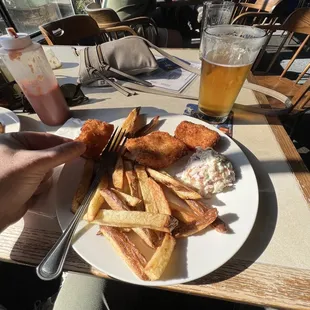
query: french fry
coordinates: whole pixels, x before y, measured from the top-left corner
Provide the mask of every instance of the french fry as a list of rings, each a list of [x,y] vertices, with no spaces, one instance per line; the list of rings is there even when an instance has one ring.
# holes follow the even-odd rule
[[[152,197],[158,213],[171,215],[171,211],[169,205],[169,204],[162,189],[160,185],[150,178],[148,178],[148,187]],[[162,232],[156,232],[157,234],[157,239],[158,237],[157,244],[159,245],[161,244],[164,238],[164,233]]]
[[[154,249],[159,245],[160,241],[156,231],[150,229],[144,228],[132,228],[132,229],[146,244],[150,247]]]
[[[218,217],[217,217],[213,223],[211,224],[214,229],[220,233],[227,233],[229,229],[227,225],[223,220]]]
[[[144,271],[144,267],[146,266],[147,262],[145,258],[142,254],[137,248],[124,233],[120,231],[116,228],[104,226],[100,226],[100,231],[108,240],[112,245],[116,251],[122,258],[130,268],[137,276],[143,280],[148,280],[148,278]]]
[[[96,190],[89,204],[87,212],[87,218],[89,222],[93,221],[95,218],[99,210],[103,204],[105,200],[104,199],[101,195],[100,192],[101,189],[107,188],[108,184],[108,179],[107,174],[104,174],[99,184],[98,185]]]
[[[146,168],[147,171],[152,178],[156,181],[163,184],[174,191],[176,195],[180,197],[182,199],[190,199],[194,200],[203,198],[201,196],[201,195],[190,188],[183,184],[166,173],[163,173],[150,168]]]
[[[134,171],[132,162],[128,161],[124,161],[125,175],[128,183],[130,194],[130,195],[141,199],[142,197],[140,192],[139,183],[139,181],[136,172]]]
[[[83,200],[90,186],[92,178],[94,166],[94,161],[89,159],[85,161],[83,173],[81,179],[74,196],[73,199],[71,209],[72,212],[75,213],[79,207]]]
[[[203,216],[208,209],[204,205],[197,201],[188,199],[185,201],[192,211],[198,216]]]
[[[140,115],[139,115],[141,107],[136,107],[138,108],[135,108],[129,113],[122,126],[122,129],[126,130],[126,132],[129,137],[133,135],[141,126],[140,121],[139,123]]]
[[[111,208],[113,210],[120,210],[129,211],[130,209],[125,203],[124,204],[118,196],[117,198],[117,194],[107,189],[103,189],[102,191],[101,189],[101,194],[105,199],[108,204]],[[156,232],[145,228],[132,228],[132,229],[146,244],[152,248],[155,248],[158,244],[158,238]]]
[[[120,189],[123,189],[124,183],[124,171],[123,160],[121,156],[117,159],[117,161],[112,176],[112,181],[113,187]]]
[[[184,223],[190,223],[194,221],[197,217],[193,212],[188,206],[184,204],[184,201],[167,190],[165,190],[165,194],[169,203],[169,206],[171,210],[172,216],[176,217],[178,220]]]
[[[180,221],[184,223],[190,223],[197,219],[196,218],[196,217],[185,212],[180,210],[173,210],[172,208],[172,215]]]
[[[153,281],[158,280],[161,276],[166,268],[169,262],[176,243],[176,240],[169,234],[165,234],[162,244],[158,247],[150,260],[147,264],[144,270],[144,271],[149,278]]]
[[[161,186],[152,179],[150,178],[148,178],[147,182],[148,188],[153,198],[153,203],[154,201],[158,213],[171,215],[171,211],[168,202]]]
[[[138,209],[142,204],[142,200],[138,198],[127,194],[123,192],[113,188],[109,189],[116,194],[124,203],[131,207],[136,208]]]
[[[145,167],[141,165],[135,165],[135,168],[134,168],[138,178],[141,192],[143,199],[146,211],[152,213],[158,213],[158,211],[152,196],[149,190],[148,185],[148,178],[149,178],[145,170]]]
[[[207,210],[205,214],[203,219],[199,220],[195,220],[191,223],[183,224],[182,223],[177,227],[173,233],[173,235],[177,238],[181,238],[190,236],[197,233],[197,232],[201,231],[207,227],[214,222],[217,217],[218,214],[217,209],[213,208],[208,210]]]
[[[191,200],[186,200],[186,202],[193,211],[196,214],[201,217],[204,217],[205,214],[211,207],[208,206],[203,203],[204,202]],[[217,231],[221,233],[227,233],[228,231],[228,227],[226,223],[218,217],[217,218],[211,225]]]
[[[197,214],[203,217],[207,209],[208,210],[212,208],[208,206],[207,205],[200,201],[188,200],[190,201],[186,201],[186,202],[194,212],[196,211]],[[214,229],[219,232],[223,234],[227,233],[228,231],[228,227],[226,223],[218,217],[217,218],[217,219],[211,224]]]
[[[117,195],[117,194],[106,188],[104,188],[100,190],[100,194],[111,208],[113,210],[125,210],[129,211],[130,209]]]
[[[138,137],[146,135],[152,131],[152,129],[153,129],[158,125],[159,121],[159,116],[155,116],[150,122],[141,128],[135,133],[135,137]]]
[[[156,214],[140,211],[129,211],[107,210],[102,209],[98,213],[96,217],[91,223],[102,225],[110,226],[114,227],[137,228],[147,228],[152,229],[157,231],[170,232],[178,225],[178,220],[173,217],[169,215],[161,214]]]

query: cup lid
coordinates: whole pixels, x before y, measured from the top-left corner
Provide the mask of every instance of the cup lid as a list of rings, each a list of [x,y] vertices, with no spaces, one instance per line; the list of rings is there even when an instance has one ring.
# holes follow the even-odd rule
[[[7,50],[12,50],[25,48],[26,47],[32,43],[30,36],[26,33],[15,33],[15,36],[11,34],[12,33],[8,31],[8,27],[7,30],[8,34],[0,36],[0,43],[3,48]]]

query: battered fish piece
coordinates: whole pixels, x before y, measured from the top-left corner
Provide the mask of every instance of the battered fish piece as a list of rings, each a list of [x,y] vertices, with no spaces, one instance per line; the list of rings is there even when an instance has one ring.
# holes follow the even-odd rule
[[[1,134],[5,132],[5,127],[0,121],[0,134]]]
[[[185,144],[179,140],[173,137],[166,132],[156,131],[142,137],[130,139],[127,141],[126,146],[128,150],[134,158],[139,164],[147,166],[154,169],[162,169],[168,167],[179,159],[187,154],[187,148]]]
[[[98,159],[102,151],[108,142],[112,134],[114,129],[114,125],[98,120],[92,119],[88,119],[84,124],[81,129],[80,135],[75,139],[86,144],[87,148],[83,156],[84,157],[90,159]]]
[[[187,121],[182,121],[177,127],[175,131],[175,137],[180,140],[187,145],[188,148],[193,149],[197,147],[201,147],[201,148],[205,149],[209,147],[214,147],[218,143],[220,139],[220,135],[215,131],[211,130],[206,127],[202,125],[195,124]]]

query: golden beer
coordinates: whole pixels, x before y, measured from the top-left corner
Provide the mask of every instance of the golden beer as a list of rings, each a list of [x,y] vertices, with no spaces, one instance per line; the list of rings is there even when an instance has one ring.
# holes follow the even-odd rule
[[[266,39],[266,31],[254,27],[239,25],[217,25],[215,26],[209,26],[203,31],[200,49],[200,56],[202,63],[200,84],[199,103],[198,108],[205,115],[205,119],[212,123],[219,123],[224,122],[229,114],[254,61]]]
[[[214,63],[203,59],[202,61],[202,65],[199,100],[199,110],[210,117],[219,118],[226,117],[230,112],[251,67],[251,64],[236,66],[222,64],[226,62],[221,59],[221,64]]]

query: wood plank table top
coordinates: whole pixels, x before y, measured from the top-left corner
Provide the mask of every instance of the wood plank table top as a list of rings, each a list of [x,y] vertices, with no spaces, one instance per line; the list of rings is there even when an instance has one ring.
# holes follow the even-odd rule
[[[310,220],[309,205],[310,201],[309,174],[285,131],[277,119],[235,109],[233,132],[233,137],[247,156],[253,167],[257,178],[259,190],[259,208],[255,224],[246,242],[234,257],[221,267],[209,275],[190,283],[162,288],[174,291],[235,301],[286,309],[310,309],[310,248],[308,239],[310,234]],[[55,206],[49,197],[49,192],[39,198],[38,204],[46,206],[47,213],[40,213],[43,208],[35,208],[26,214],[23,219],[8,228],[0,234],[0,259],[14,263],[37,265],[45,255],[60,235],[60,231],[55,214]],[[144,113],[153,112],[165,112],[182,114],[187,103],[195,103],[188,100],[140,93],[136,96],[126,98],[121,94],[110,89],[84,88],[84,91],[91,100],[89,104],[73,107],[73,116],[81,119],[94,118],[101,112],[107,122],[126,116],[133,107],[142,106]],[[60,84],[75,83],[78,75],[78,60],[70,47],[56,46],[52,49],[63,64],[63,68],[54,70]],[[66,270],[103,276],[86,263],[85,263],[73,250],[69,253],[65,266]],[[30,130],[54,132],[57,128],[48,127],[42,124],[35,115],[20,114],[21,130]],[[266,98],[247,89],[242,89],[237,99],[238,104],[258,105],[266,103]],[[198,50],[186,49],[174,49],[171,53],[184,59],[198,61]],[[199,80],[197,79],[184,91],[189,95],[198,95]],[[253,81],[251,75],[248,80]]]

